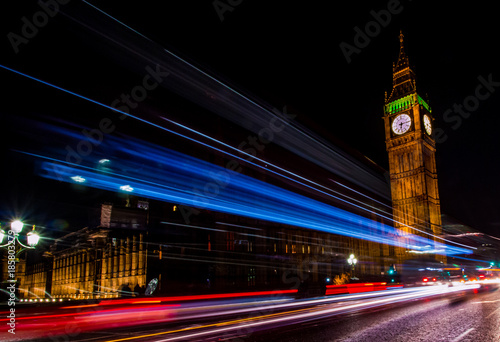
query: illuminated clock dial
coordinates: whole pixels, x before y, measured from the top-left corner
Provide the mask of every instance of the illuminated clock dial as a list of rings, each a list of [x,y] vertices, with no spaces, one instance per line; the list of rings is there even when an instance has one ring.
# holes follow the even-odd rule
[[[392,126],[393,132],[400,135],[406,132],[410,129],[411,123],[411,118],[409,115],[405,114],[399,114],[394,120],[392,124]]]
[[[432,127],[430,117],[428,115],[424,115],[423,118],[425,130],[427,133],[427,134],[431,135],[432,131]]]

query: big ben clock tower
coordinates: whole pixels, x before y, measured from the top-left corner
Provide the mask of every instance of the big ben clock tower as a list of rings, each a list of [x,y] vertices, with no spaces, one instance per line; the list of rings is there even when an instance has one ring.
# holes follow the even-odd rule
[[[402,240],[409,234],[419,235],[432,240],[441,235],[441,218],[435,157],[435,142],[432,136],[433,120],[430,105],[418,94],[414,73],[409,64],[408,58],[404,50],[402,33],[400,33],[400,49],[397,62],[393,66],[393,82],[391,94],[385,97],[384,116],[386,143],[389,159],[390,182],[393,208],[394,226],[402,232]],[[405,260],[417,257],[404,247],[396,248],[397,262],[401,264]],[[444,257],[435,255],[435,259],[444,261]]]

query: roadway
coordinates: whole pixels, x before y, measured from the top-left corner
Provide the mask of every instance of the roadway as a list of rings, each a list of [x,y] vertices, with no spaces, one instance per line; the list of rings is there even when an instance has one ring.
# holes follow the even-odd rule
[[[153,299],[125,301],[106,301],[81,305],[46,308],[41,312],[32,312],[24,317],[19,317],[15,336],[8,336],[3,340],[64,341],[222,341],[228,340],[245,341],[392,341],[500,341],[500,294],[496,285],[479,288],[478,283],[461,286],[428,286],[413,288],[394,288],[385,290],[296,300],[292,296],[284,294],[255,298],[234,298],[171,302]]]
[[[254,342],[275,341],[297,342],[308,341],[320,342],[324,341],[353,342],[420,342],[424,341],[463,342],[467,341],[482,342],[500,342],[500,291],[485,291],[476,293],[472,292],[451,296],[442,296],[431,299],[427,299],[396,304],[357,312],[312,322],[306,322],[270,331],[257,332],[244,341]]]

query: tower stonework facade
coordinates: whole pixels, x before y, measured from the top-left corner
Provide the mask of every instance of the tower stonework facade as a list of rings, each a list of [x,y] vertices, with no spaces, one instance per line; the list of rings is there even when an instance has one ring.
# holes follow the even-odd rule
[[[405,243],[405,235],[412,234],[422,236],[432,240],[441,235],[441,217],[435,156],[435,142],[432,136],[433,122],[432,112],[428,102],[421,97],[417,91],[415,75],[409,64],[408,58],[404,50],[402,32],[399,37],[400,41],[400,49],[397,62],[393,66],[393,81],[392,90],[389,96],[385,95],[384,115],[386,147],[388,153],[391,190],[393,209],[394,226],[401,231],[401,242]],[[396,252],[397,262],[401,264],[406,260],[418,257],[414,255],[405,247],[397,247]],[[445,262],[444,257],[435,255],[435,259]]]

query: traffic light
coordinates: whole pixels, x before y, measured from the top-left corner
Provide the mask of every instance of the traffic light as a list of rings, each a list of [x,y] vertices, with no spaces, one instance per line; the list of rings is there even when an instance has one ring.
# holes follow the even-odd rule
[[[388,274],[393,275],[397,273],[396,270],[396,266],[393,264],[389,267]]]
[[[388,272],[389,278],[391,283],[395,283],[396,281],[397,273],[396,268],[394,264],[392,264],[389,268]]]

